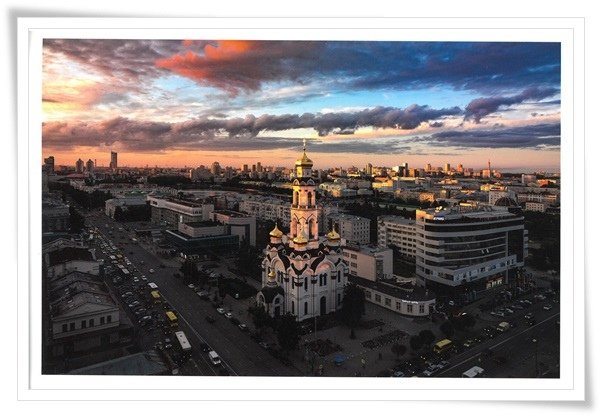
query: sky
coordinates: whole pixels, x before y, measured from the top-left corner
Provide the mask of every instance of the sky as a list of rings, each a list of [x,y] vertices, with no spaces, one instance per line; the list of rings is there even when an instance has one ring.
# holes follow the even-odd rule
[[[394,166],[407,161],[409,167],[442,166],[446,163],[481,169],[491,160],[492,167],[506,171],[560,170],[560,43],[329,41],[173,40],[129,40],[45,39],[43,48],[42,105],[42,158],[53,155],[57,165],[74,165],[78,158],[96,160],[99,166],[109,166],[111,150],[119,152],[119,166],[197,167],[218,161],[224,167],[260,162],[265,166],[291,166],[301,153],[303,139],[307,139],[307,152],[318,168],[361,166]]]

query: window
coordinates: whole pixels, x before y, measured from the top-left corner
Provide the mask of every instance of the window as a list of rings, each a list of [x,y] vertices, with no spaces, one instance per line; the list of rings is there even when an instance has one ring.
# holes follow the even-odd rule
[[[291,313],[294,314],[295,314],[295,305],[293,300],[291,303]]]
[[[308,280],[306,276],[304,279],[304,287],[305,291],[308,291]]]
[[[73,322],[72,321],[69,325],[69,329],[70,331],[74,331],[75,329],[75,323]]]
[[[105,323],[105,317],[100,317],[100,325],[106,324]]]
[[[419,313],[421,314],[425,313],[425,305],[421,304],[420,306],[419,304]]]
[[[389,298],[385,298],[385,306],[391,306],[391,299]]]
[[[413,306],[412,304],[408,304],[407,307],[407,313],[413,313]]]
[[[401,310],[401,302],[396,301],[396,310],[399,311]]]
[[[89,325],[90,327],[94,327],[94,319],[92,318],[93,319],[89,319]]]
[[[82,320],[81,323],[81,328],[83,329],[87,327],[86,325],[86,321],[84,320]]]
[[[370,291],[366,291],[365,289],[365,297],[366,299],[370,299],[371,297],[371,293]]]
[[[304,304],[304,315],[307,315],[308,313],[308,304],[306,301]]]
[[[337,296],[337,305],[339,306],[341,302],[341,294],[338,293]]]
[[[381,302],[381,296],[379,294],[375,294],[375,301],[379,303]]]
[[[68,328],[67,324],[62,324],[62,332],[67,332]]]
[[[108,315],[107,318],[107,323],[111,323],[112,321],[112,315]]]

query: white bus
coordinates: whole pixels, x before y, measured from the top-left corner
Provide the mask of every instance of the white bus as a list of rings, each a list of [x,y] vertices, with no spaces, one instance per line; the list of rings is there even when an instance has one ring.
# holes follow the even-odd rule
[[[158,287],[155,283],[151,282],[149,284],[148,282],[148,287],[153,290],[159,289],[158,288]]]
[[[182,331],[178,331],[174,333],[177,338],[182,351],[185,353],[190,352],[192,348],[184,332]]]

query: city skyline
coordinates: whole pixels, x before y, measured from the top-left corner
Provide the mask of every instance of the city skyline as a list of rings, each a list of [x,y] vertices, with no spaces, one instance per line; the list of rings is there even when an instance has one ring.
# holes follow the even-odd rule
[[[217,160],[224,166],[264,160],[275,166],[288,166],[295,158],[305,137],[314,159],[322,162],[316,168],[374,165],[393,166],[406,161],[414,167],[464,164],[475,169],[484,168],[490,158],[494,168],[510,171],[560,170],[560,43],[390,42],[210,41],[78,40],[45,40],[43,62],[43,157],[55,155],[57,165],[72,165],[79,157],[97,159],[102,167],[111,149],[119,153],[120,166],[145,166],[176,167],[208,165]]]

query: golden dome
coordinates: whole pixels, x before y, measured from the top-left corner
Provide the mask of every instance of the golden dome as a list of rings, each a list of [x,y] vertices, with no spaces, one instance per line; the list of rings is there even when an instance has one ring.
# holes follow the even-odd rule
[[[313,163],[311,159],[310,160],[304,151],[302,158],[297,160],[296,161],[296,166],[303,166],[312,167],[313,165]]]
[[[268,274],[269,281],[270,280],[274,280],[276,276],[276,274],[274,270],[272,269]]]
[[[296,244],[307,244],[308,242],[307,238],[301,233],[300,232],[293,240],[293,242]]]
[[[283,232],[282,231],[278,229],[277,225],[275,225],[275,228],[271,231],[269,235],[272,237],[279,238],[280,238],[283,236]]]
[[[327,235],[328,240],[338,240],[341,238],[339,234],[334,230],[331,230]]]

